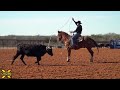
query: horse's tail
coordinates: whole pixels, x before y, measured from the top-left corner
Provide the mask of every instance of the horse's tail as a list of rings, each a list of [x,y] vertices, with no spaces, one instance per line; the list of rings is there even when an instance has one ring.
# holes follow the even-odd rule
[[[97,47],[98,52],[99,54],[99,50],[97,42],[95,41],[91,38],[90,38],[93,43],[94,43],[95,47]]]

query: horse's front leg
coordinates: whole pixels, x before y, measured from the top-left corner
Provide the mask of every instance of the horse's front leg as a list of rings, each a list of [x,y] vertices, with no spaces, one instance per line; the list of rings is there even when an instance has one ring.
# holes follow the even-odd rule
[[[67,62],[71,61],[70,60],[71,50],[71,48],[67,48]]]

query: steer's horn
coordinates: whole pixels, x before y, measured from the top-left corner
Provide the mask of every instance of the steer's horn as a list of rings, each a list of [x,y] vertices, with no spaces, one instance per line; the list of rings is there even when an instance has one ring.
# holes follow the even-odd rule
[[[51,49],[51,47],[49,46],[47,46],[46,49]]]

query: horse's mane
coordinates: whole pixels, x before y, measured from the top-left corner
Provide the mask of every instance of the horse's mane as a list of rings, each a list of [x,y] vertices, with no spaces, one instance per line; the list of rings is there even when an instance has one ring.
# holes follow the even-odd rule
[[[62,33],[66,36],[71,36],[69,34],[63,31],[60,32]]]

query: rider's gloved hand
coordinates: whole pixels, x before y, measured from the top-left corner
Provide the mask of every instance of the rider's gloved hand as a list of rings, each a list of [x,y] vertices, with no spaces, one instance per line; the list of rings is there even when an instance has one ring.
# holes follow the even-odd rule
[[[74,18],[71,19],[74,21]]]

